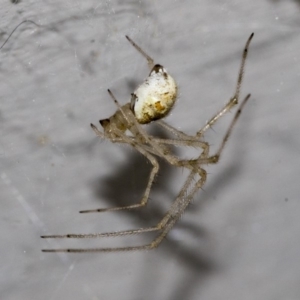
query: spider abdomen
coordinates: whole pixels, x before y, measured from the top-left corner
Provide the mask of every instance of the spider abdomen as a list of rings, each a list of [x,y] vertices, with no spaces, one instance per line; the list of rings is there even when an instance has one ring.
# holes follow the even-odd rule
[[[175,102],[177,95],[177,86],[175,80],[169,75],[164,67],[160,65],[155,65],[152,69],[149,75],[146,79],[135,91],[132,95],[131,104],[131,108],[133,111],[137,120],[141,124],[145,124],[155,120],[160,119],[164,117],[169,113],[173,106]]]

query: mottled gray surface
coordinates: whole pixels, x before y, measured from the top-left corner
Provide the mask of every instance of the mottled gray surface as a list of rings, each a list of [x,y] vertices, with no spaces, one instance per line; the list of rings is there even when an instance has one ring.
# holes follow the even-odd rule
[[[30,19],[48,28],[37,28],[29,23],[20,27],[0,52],[0,191],[0,249],[0,299],[71,299],[148,300],[152,299],[179,300],[187,299],[296,300],[300,299],[300,244],[299,163],[300,141],[299,135],[300,89],[300,2],[291,0],[279,1],[208,1],[114,1],[22,1],[18,4],[1,0],[0,43],[16,25],[25,19]],[[41,234],[102,232],[148,226],[154,224],[174,199],[186,173],[163,165],[148,208],[140,212],[79,215],[78,210],[135,202],[141,195],[150,166],[144,159],[130,149],[97,140],[88,124],[110,116],[116,109],[105,90],[111,88],[121,103],[128,102],[130,94],[148,72],[146,62],[123,37],[127,33],[176,78],[180,87],[180,99],[167,121],[189,133],[193,133],[226,102],[233,93],[242,49],[247,38],[254,30],[255,36],[249,54],[242,94],[252,93],[251,101],[247,105],[219,164],[208,169],[209,177],[203,191],[199,192],[190,208],[159,249],[151,252],[61,255],[42,253],[41,248],[61,247],[124,246],[148,242],[152,235],[89,241],[48,241],[39,239]],[[233,114],[229,114],[205,137],[216,148]],[[178,149],[178,154],[188,157],[195,155]]]

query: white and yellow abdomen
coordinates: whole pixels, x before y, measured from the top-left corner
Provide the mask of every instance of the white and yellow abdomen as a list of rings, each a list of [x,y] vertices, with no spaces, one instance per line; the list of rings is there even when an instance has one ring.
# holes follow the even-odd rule
[[[131,108],[133,111],[138,122],[142,124],[150,123],[152,121],[163,118],[169,113],[173,106],[176,100],[177,94],[177,86],[175,80],[169,75],[164,67],[160,65],[155,65],[147,78],[135,91],[132,95],[131,104]]]

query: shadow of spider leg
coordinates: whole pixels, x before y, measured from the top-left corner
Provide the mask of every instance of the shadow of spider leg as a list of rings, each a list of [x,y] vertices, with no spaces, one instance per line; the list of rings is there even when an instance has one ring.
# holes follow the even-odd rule
[[[198,165],[194,164],[194,169],[192,169],[185,183],[176,199],[170,209],[156,226],[123,231],[111,232],[105,233],[83,234],[50,235],[40,236],[43,238],[91,238],[112,237],[130,235],[144,233],[154,231],[160,231],[160,234],[149,244],[139,246],[127,247],[103,248],[93,248],[87,249],[77,248],[55,249],[43,249],[42,252],[70,252],[75,253],[98,252],[113,252],[124,251],[147,250],[155,248],[160,244],[178,220],[192,200],[196,192],[202,187],[206,180],[206,171],[199,166],[202,164],[215,163],[215,161],[210,162],[210,157],[204,159],[201,154],[197,161]],[[220,157],[222,151],[226,143],[232,132],[232,130],[238,119],[241,113],[243,108],[250,97],[249,93],[241,104],[234,117],[222,141],[219,149],[213,157]],[[194,182],[196,174],[200,177],[191,189],[190,185]]]

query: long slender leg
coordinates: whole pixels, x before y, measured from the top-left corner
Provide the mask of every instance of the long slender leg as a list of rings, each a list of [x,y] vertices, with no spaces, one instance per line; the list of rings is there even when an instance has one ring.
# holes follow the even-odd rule
[[[244,48],[240,67],[235,91],[234,95],[224,107],[214,116],[210,119],[204,127],[197,132],[196,136],[193,136],[187,135],[179,130],[171,126],[162,120],[157,120],[156,123],[169,131],[176,136],[177,136],[184,139],[193,138],[198,138],[202,136],[207,129],[208,129],[222,116],[234,106],[238,103],[239,96],[240,94],[240,90],[243,79],[244,69],[246,60],[248,53],[248,49],[251,41],[254,35],[254,33],[252,33],[248,39]]]
[[[122,210],[126,210],[139,208],[144,206],[148,203],[149,196],[154,179],[159,169],[159,165],[156,159],[153,155],[149,153],[135,142],[124,134],[124,133],[116,129],[116,132],[118,135],[124,142],[129,144],[133,147],[148,159],[151,163],[153,167],[152,169],[149,177],[147,186],[143,196],[141,200],[138,204],[136,204],[125,206],[120,207],[104,208],[80,211],[80,213],[102,212],[113,211]]]
[[[177,140],[175,139],[163,139],[152,137],[151,139],[156,142],[160,144],[160,148],[164,144],[172,145],[177,146],[183,146],[198,147],[203,149],[203,155],[207,157],[209,146],[207,142],[201,141],[200,141],[193,136],[184,135],[184,139]],[[103,132],[99,131],[99,130],[94,124],[90,124],[91,127],[97,136],[101,138],[105,139],[106,137]],[[118,137],[114,137],[114,138],[109,140],[115,143],[126,143],[123,138]],[[153,154],[157,154],[155,150],[145,144],[144,149]],[[136,138],[134,137],[128,137],[131,139],[132,143],[136,142]],[[176,129],[170,126],[168,127],[172,128],[175,132]],[[166,148],[165,152],[169,154],[169,152]]]
[[[220,156],[225,146],[225,145],[229,138],[232,132],[232,130],[237,121],[240,116],[243,109],[249,99],[251,95],[252,94],[248,94],[244,99],[241,104],[239,108],[235,114],[233,119],[224,137],[219,149],[215,155],[219,159]]]
[[[192,138],[185,140],[167,139],[163,139],[152,137],[152,138],[155,142],[159,143],[160,147],[163,147],[165,145],[170,145],[186,147],[191,147],[202,148],[203,150],[203,156],[207,156],[209,147],[209,144],[206,142],[197,140]],[[93,129],[97,136],[101,138],[105,138],[104,134],[100,131],[99,130],[95,125],[91,124],[92,129]],[[157,155],[156,151],[151,147],[146,144],[143,144],[143,148],[148,152],[152,154]],[[126,144],[126,142],[121,138],[116,138],[118,137],[115,138],[110,140],[117,143],[122,143]],[[134,137],[128,136],[132,142],[132,143],[136,143],[138,139]],[[164,152],[166,153],[170,153],[170,151],[168,148],[164,148]]]
[[[175,140],[177,139],[167,139],[153,138],[151,139],[160,144],[164,144],[178,146],[193,147],[202,148],[204,153],[208,153],[209,144],[206,142],[193,139]]]
[[[202,187],[206,180],[206,172],[203,168],[202,170],[200,178],[190,192],[187,195],[187,189],[189,185],[183,187],[178,196],[171,209],[166,216],[164,221],[167,222],[163,226],[161,233],[154,239],[150,245],[149,249],[152,249],[158,247],[160,243],[161,243],[168,233],[174,226],[185,210],[193,199],[196,192]],[[194,172],[191,172],[191,176],[195,174]]]
[[[199,146],[203,148],[204,150],[202,155],[197,159],[191,160],[187,160],[186,163],[190,162],[191,165],[197,164],[201,165],[202,164],[206,164],[217,163],[219,160],[222,151],[232,132],[232,130],[238,119],[244,107],[249,99],[251,95],[249,93],[244,99],[241,104],[239,108],[236,112],[230,125],[223,139],[219,149],[214,155],[208,156],[208,152],[209,146],[206,142],[199,141]],[[189,145],[188,143],[196,145],[196,141],[190,140],[192,141],[182,141],[170,140],[156,139],[159,143],[163,143],[177,145],[185,145],[185,146]]]
[[[191,136],[186,134],[163,121],[162,120],[158,120],[154,123],[162,127],[172,133],[173,135],[178,137],[182,139],[188,139],[195,138],[195,136]]]
[[[186,164],[190,164],[190,166],[192,166],[201,170],[200,165],[205,164],[214,164],[218,162],[220,158],[220,156],[232,132],[233,128],[237,121],[240,116],[243,109],[249,99],[251,95],[249,93],[244,99],[241,104],[239,108],[236,112],[226,132],[224,137],[218,150],[214,155],[208,156],[209,144],[208,146],[203,148],[204,150],[202,154],[196,159],[190,160],[183,160],[178,162],[180,162],[184,161]],[[171,143],[172,145],[173,141],[171,140],[166,140],[166,143]],[[157,139],[158,141],[163,143],[163,140]]]
[[[186,181],[178,196],[175,201],[172,205],[171,208],[165,215],[159,223],[155,226],[145,228],[141,228],[123,231],[110,232],[106,233],[84,234],[76,234],[54,235],[46,235],[40,237],[44,238],[91,238],[112,237],[130,235],[143,233],[146,232],[157,231],[162,229],[168,222],[171,217],[171,215],[175,213],[176,208],[178,205],[179,200],[183,197],[192,181],[196,173],[192,171]],[[203,182],[206,180],[206,173],[203,169],[202,177],[201,178]]]
[[[136,234],[153,231],[163,230],[162,232],[152,243],[140,246],[129,247],[111,248],[103,248],[81,249],[43,249],[42,252],[70,252],[74,253],[95,252],[115,252],[124,251],[145,250],[149,250],[155,247],[160,243],[167,233],[174,225],[186,207],[192,199],[196,191],[202,186],[206,179],[206,173],[203,169],[202,177],[199,179],[190,193],[187,193],[188,188],[193,181],[194,177],[197,173],[192,170],[186,181],[178,196],[172,206],[170,210],[164,217],[156,226],[147,228],[142,228],[134,230],[130,230],[117,232],[94,234],[78,234],[56,235],[42,236],[42,238],[90,238],[105,237],[120,236]]]
[[[220,146],[217,152],[213,155],[206,157],[201,156],[197,159],[192,162],[196,163],[200,165],[205,164],[214,164],[218,162],[220,158],[220,156],[225,146],[225,145],[229,138],[232,132],[233,128],[241,114],[242,110],[249,99],[251,95],[249,93],[244,99],[235,114],[223,138]]]
[[[126,35],[127,40],[131,43],[131,45],[147,59],[148,65],[151,70],[154,66],[154,60],[147,54],[146,53],[142,48],[135,43],[130,37]]]
[[[140,127],[139,129],[139,133],[146,142],[148,144],[151,146],[156,154],[157,155],[163,158],[173,166],[182,167],[189,168],[187,169],[193,170],[194,168],[198,169],[199,167],[194,162],[194,160],[182,160],[177,157],[169,152],[165,152],[163,147],[162,149],[161,146],[154,138],[148,136],[144,129]],[[205,152],[205,145],[203,149]],[[192,143],[192,141],[189,142]]]
[[[244,48],[242,58],[238,76],[237,83],[234,95],[224,107],[214,116],[210,119],[204,127],[197,132],[196,136],[199,137],[203,136],[204,132],[208,129],[221,117],[227,112],[234,106],[238,103],[240,92],[241,85],[243,80],[244,69],[246,60],[248,53],[248,49],[251,41],[254,35],[254,33],[252,33],[248,39]]]
[[[113,237],[129,235],[138,234],[148,232],[157,231],[161,229],[155,225],[154,227],[150,227],[134,229],[122,231],[109,232],[103,233],[82,234],[74,234],[54,235],[45,235],[40,237],[43,238],[78,238],[76,239],[83,238],[96,238],[109,237]]]

